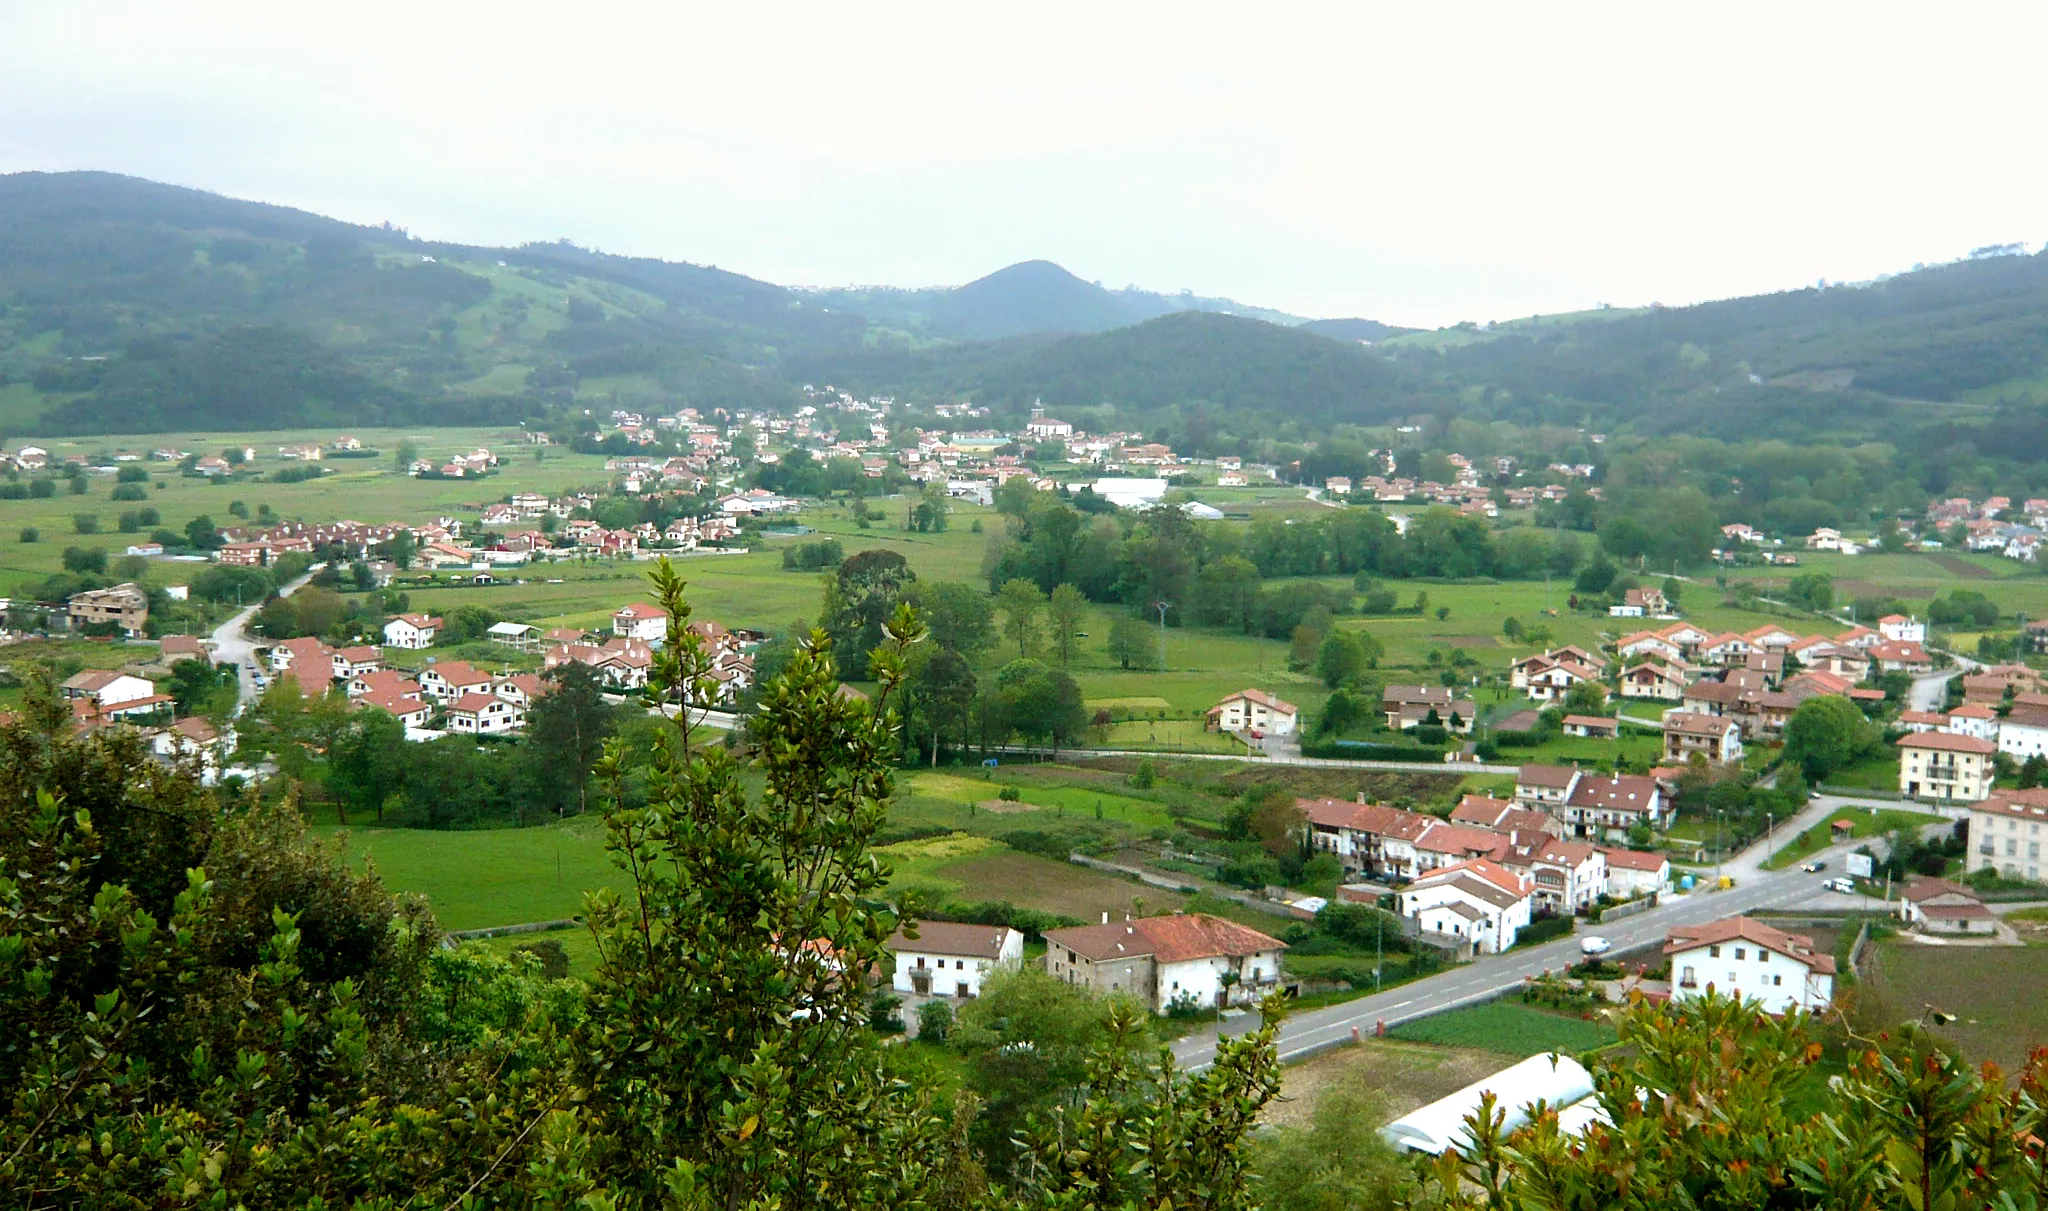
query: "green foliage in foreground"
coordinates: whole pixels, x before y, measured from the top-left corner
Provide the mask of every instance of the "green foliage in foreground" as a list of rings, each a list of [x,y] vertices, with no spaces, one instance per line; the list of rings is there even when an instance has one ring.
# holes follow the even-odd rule
[[[2038,1208],[2048,1197],[2048,1172],[2041,1155],[2043,1057],[2040,1052],[2014,1088],[1992,1067],[1976,1072],[1913,1023],[1877,1039],[1852,1038],[1848,1071],[1811,1115],[1788,1113],[1787,1099],[1823,1054],[1811,1019],[1797,1014],[1774,1020],[1753,1006],[1710,995],[1678,1009],[1631,1011],[1620,1020],[1620,1047],[1595,1065],[1596,1098],[1611,1122],[1575,1139],[1560,1133],[1555,1111],[1510,1135],[1499,1130],[1503,1113],[1489,1095],[1468,1123],[1474,1144],[1468,1155],[1450,1154],[1434,1166],[1418,1201],[1442,1207],[1512,1211],[1679,1208]]]
[[[1110,1045],[1084,1058],[1076,1091],[1020,1121],[1014,1158],[994,1186],[966,1139],[977,1103],[898,1074],[865,1023],[866,981],[893,923],[874,906],[889,872],[867,852],[890,795],[894,701],[921,630],[906,610],[890,621],[869,665],[881,686],[874,705],[837,695],[829,643],[813,635],[764,695],[754,735],[762,796],[744,793],[741,758],[677,724],[654,739],[643,806],[617,805],[623,747],[612,741],[599,765],[612,853],[635,887],[589,899],[598,971],[588,987],[543,979],[538,959],[439,949],[433,919],[307,843],[293,807],[214,797],[187,771],[152,765],[136,738],[115,733],[71,741],[64,706],[44,677],[0,735],[0,1171],[0,1205],[61,1207],[606,1208],[1250,1206],[1247,1132],[1277,1087],[1273,1025],[1227,1046],[1209,1072],[1183,1078],[1164,1054]],[[654,579],[672,623],[654,680],[666,698],[710,676],[678,579],[664,562]],[[1141,1017],[1117,1003],[1104,1032],[1117,1040],[1144,1036]]]

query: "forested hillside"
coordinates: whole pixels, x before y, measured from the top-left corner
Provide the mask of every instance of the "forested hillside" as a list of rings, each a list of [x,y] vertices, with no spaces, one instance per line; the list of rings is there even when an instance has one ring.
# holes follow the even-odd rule
[[[1991,254],[1858,287],[1813,288],[1680,308],[1584,313],[1423,332],[1365,319],[1311,321],[1203,296],[1104,289],[1046,261],[1023,262],[956,289],[798,291],[710,267],[598,253],[557,242],[494,250],[420,241],[407,234],[105,173],[0,176],[0,426],[13,434],[332,424],[508,422],[599,407],[778,406],[798,401],[804,383],[895,395],[911,403],[975,397],[1012,420],[1036,401],[1126,427],[1197,437],[1312,441],[1332,426],[1493,421],[1638,434],[1895,444],[1973,456],[2031,446],[2048,396],[2048,255]]]
[[[1466,392],[1506,419],[1586,421],[1656,433],[1747,434],[1864,437],[1940,419],[1981,418],[1990,408],[2048,403],[2048,256],[2006,253],[1935,266],[1861,286],[1812,288],[1676,308],[1521,321],[1492,328],[1395,339],[1389,347],[1404,364]]]

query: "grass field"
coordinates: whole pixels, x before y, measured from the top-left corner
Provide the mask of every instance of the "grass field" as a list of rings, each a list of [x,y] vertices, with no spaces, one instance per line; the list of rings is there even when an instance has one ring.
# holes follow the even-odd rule
[[[1979,948],[1926,946],[1894,937],[1876,946],[1866,979],[1858,985],[1859,1019],[1867,1029],[1893,1029],[1901,1022],[1922,1017],[1930,1007],[1956,1016],[1956,1022],[1931,1028],[1960,1048],[1963,1056],[1974,1063],[1995,1062],[2010,1076],[2019,1070],[2031,1049],[2048,1043],[2048,973],[2048,948],[2034,946]]]
[[[442,831],[365,827],[343,829],[327,826],[316,831],[345,834],[347,860],[372,864],[390,890],[423,895],[445,929],[464,930],[564,918],[582,913],[584,892],[606,886],[624,888],[631,881],[612,864],[604,848],[602,823],[592,816],[544,827],[470,831]]]
[[[2048,580],[2038,567],[1993,555],[1943,552],[1846,556],[1832,553],[1801,553],[1798,569],[1756,567],[1729,570],[1729,580],[1751,580],[1767,591],[1784,586],[1792,575],[1804,572],[1823,572],[1835,577],[1838,603],[1863,595],[1890,595],[1915,606],[1958,587],[1985,594],[2006,615],[2024,612],[2028,618],[2041,617],[2048,608]],[[1930,628],[1929,642],[1946,643],[1951,637],[1947,630]]]
[[[113,557],[146,535],[115,532],[120,513],[154,507],[162,518],[158,527],[180,531],[202,513],[221,526],[234,523],[229,504],[242,500],[252,515],[266,503],[282,518],[310,521],[427,522],[440,515],[461,517],[517,491],[559,492],[607,483],[603,456],[578,454],[550,446],[540,462],[515,427],[347,431],[385,454],[376,459],[327,460],[325,477],[299,483],[227,482],[182,476],[170,463],[145,462],[152,476],[147,501],[122,503],[110,499],[116,478],[110,473],[89,476],[87,494],[72,496],[61,482],[55,497],[0,502],[0,596],[61,569],[61,551],[68,545],[105,547]],[[75,453],[95,458],[123,449],[143,453],[166,445],[190,452],[215,453],[231,445],[253,446],[258,454],[250,469],[263,475],[298,464],[277,459],[279,446],[325,442],[343,431],[310,429],[251,433],[163,434],[41,440],[23,435],[50,450],[53,463]],[[475,480],[420,480],[397,472],[390,456],[403,441],[411,441],[425,457],[444,456],[482,446],[492,449],[504,462],[498,474]],[[186,583],[204,564],[154,561],[151,579],[164,584]],[[74,515],[96,516],[101,533],[85,535],[74,533]],[[33,525],[42,533],[38,544],[20,543],[20,530]]]
[[[1883,835],[1899,829],[1911,830],[1928,825],[1948,823],[1945,818],[1937,814],[1900,809],[1879,809],[1874,812],[1866,808],[1844,807],[1800,833],[1762,863],[1766,869],[1782,869],[1829,845],[1834,821],[1848,821],[1852,827],[1852,836],[1857,839]]]
[[[1397,1027],[1389,1033],[1396,1039],[1442,1046],[1476,1048],[1521,1057],[1552,1051],[1568,1054],[1580,1053],[1616,1042],[1617,1032],[1612,1026],[1548,1012],[1512,1001],[1498,1000],[1445,1013]]]

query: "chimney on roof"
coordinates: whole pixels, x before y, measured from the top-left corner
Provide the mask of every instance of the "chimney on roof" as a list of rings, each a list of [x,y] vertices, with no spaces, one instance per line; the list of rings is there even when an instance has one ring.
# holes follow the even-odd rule
[[[1107,909],[1102,912],[1102,921],[1101,923],[1105,925],[1109,923],[1109,913]]]
[[[1361,791],[1357,793],[1356,800],[1359,804],[1363,804],[1367,803],[1367,797],[1365,792]]]

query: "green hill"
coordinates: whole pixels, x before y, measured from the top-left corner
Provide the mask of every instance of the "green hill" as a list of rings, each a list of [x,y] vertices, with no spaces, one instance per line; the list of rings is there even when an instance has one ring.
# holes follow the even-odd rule
[[[488,249],[420,240],[400,229],[344,223],[299,211],[102,173],[0,175],[0,427],[10,434],[337,424],[496,423],[622,407],[779,406],[800,400],[799,384],[821,382],[918,401],[973,396],[1014,415],[1038,400],[1066,409],[1114,407],[1117,423],[1148,427],[1153,414],[1212,415],[1222,432],[1251,437],[1420,416],[1801,441],[1940,442],[1959,451],[2033,449],[2048,400],[2048,257],[2005,249],[1859,286],[1805,289],[1678,308],[1593,311],[1423,332],[1360,319],[1309,321],[1216,298],[1100,288],[1047,261],[1022,262],[956,289],[799,291],[706,266],[603,254],[558,242]]]
[[[2028,407],[2048,403],[2048,255],[2006,254],[1929,267],[1863,285],[1819,287],[1683,307],[1536,317],[1486,329],[1464,328],[1398,339],[1388,346],[1402,364],[1478,400],[1502,418],[1586,423],[1654,432],[1860,438],[1929,422],[1981,418],[1995,406]]]

